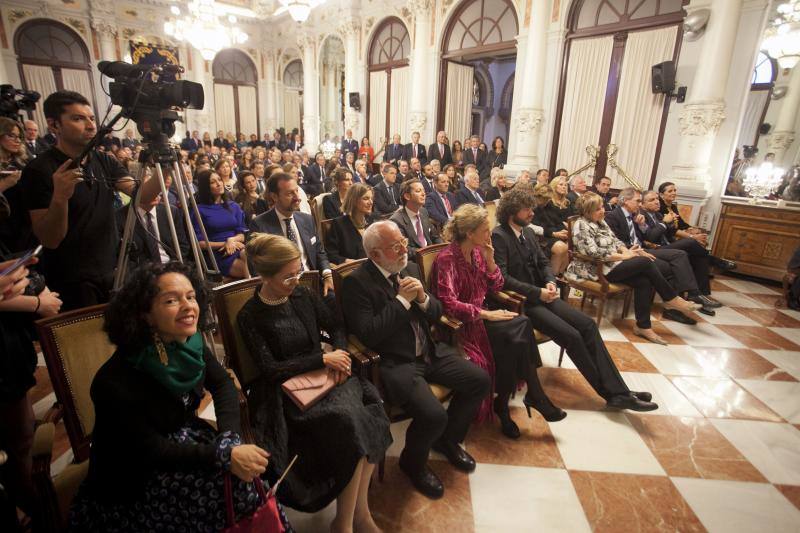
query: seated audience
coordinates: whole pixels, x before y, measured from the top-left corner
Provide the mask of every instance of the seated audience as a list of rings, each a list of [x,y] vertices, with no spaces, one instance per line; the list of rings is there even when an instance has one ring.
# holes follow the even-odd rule
[[[497,208],[498,226],[491,232],[495,259],[504,279],[503,288],[519,293],[526,297],[524,311],[536,328],[564,348],[578,369],[597,393],[612,407],[644,411],[656,409],[657,405],[650,402],[652,397],[650,393],[630,391],[621,376],[602,340],[598,327],[591,318],[560,299],[556,280],[547,258],[539,246],[534,232],[528,227],[533,217],[534,198],[528,190],[514,189],[501,199]]]
[[[445,491],[442,482],[427,465],[429,452],[432,448],[443,453],[452,464],[461,470],[471,473],[475,468],[475,460],[458,445],[464,441],[471,421],[475,416],[482,400],[489,392],[491,383],[486,373],[463,358],[451,345],[435,342],[430,333],[430,326],[439,322],[442,315],[442,305],[436,298],[426,293],[419,279],[419,270],[408,259],[405,239],[393,221],[378,221],[366,229],[363,241],[369,260],[345,278],[342,294],[342,307],[348,330],[369,348],[381,354],[379,371],[388,402],[401,408],[412,420],[406,433],[405,446],[400,456],[399,466],[419,491],[431,498],[440,498]],[[452,395],[447,410],[430,390],[429,383],[437,383],[452,390]]]
[[[335,264],[340,264],[367,257],[363,246],[362,239],[365,230],[370,221],[373,204],[373,190],[367,185],[361,183],[355,184],[349,188],[342,205],[342,210],[345,214],[332,219],[325,244],[329,260]]]
[[[353,175],[353,183],[360,183],[369,184],[370,176],[368,170],[367,162],[363,160],[359,159],[354,164],[356,171]]]
[[[576,253],[590,258],[603,260],[603,273],[609,282],[630,285],[634,291],[634,307],[636,324],[633,330],[636,335],[658,344],[667,344],[652,328],[650,318],[651,294],[654,289],[663,300],[665,309],[675,309],[682,312],[693,312],[698,306],[681,298],[664,278],[654,262],[655,258],[642,249],[630,250],[614,234],[604,220],[605,213],[601,197],[588,191],[580,200],[578,207],[580,217],[574,222],[572,238]],[[598,276],[595,263],[574,258],[567,270],[567,276],[574,279],[597,280]]]
[[[298,194],[300,198],[300,211],[312,216],[312,212],[308,196],[302,187],[298,187]],[[303,174],[294,164],[285,164],[282,168],[283,172],[288,174],[291,176],[295,176],[299,184]]]
[[[373,187],[374,195],[374,208],[376,217],[385,218],[398,209],[401,197],[400,190],[400,184],[397,183],[397,169],[389,163],[383,163],[381,169],[382,180]]]
[[[480,206],[482,206],[485,201],[479,189],[479,175],[477,170],[474,167],[472,168],[465,169],[464,180],[464,187],[460,188],[456,193],[456,202],[458,207],[465,204],[474,204]]]
[[[583,176],[579,175],[575,175],[568,181],[569,187],[569,193],[567,194],[567,198],[572,206],[574,206],[578,198],[587,191],[586,181]],[[556,177],[560,176],[557,172]]]
[[[450,181],[449,186],[449,191],[455,194],[455,192],[463,186],[463,175],[459,173],[455,165],[449,164],[444,167],[444,172],[448,177]]]
[[[404,160],[400,160],[397,165],[398,175],[398,181],[401,183],[408,179],[415,177],[411,169],[408,161]]]
[[[233,202],[226,191],[218,174],[210,170],[203,170],[196,178],[198,189],[196,201],[202,224],[209,239],[207,243],[193,211],[192,214],[194,228],[200,247],[209,248],[213,251],[217,264],[222,275],[234,278],[250,278],[244,251],[245,233],[248,231],[244,213],[237,203]]]
[[[117,350],[95,375],[91,388],[95,415],[88,475],[71,507],[70,520],[73,531],[158,531],[167,527],[189,531],[220,531],[226,527],[225,476],[231,474],[231,487],[236,521],[250,515],[262,504],[253,482],[260,483],[271,455],[257,445],[243,444],[237,391],[231,378],[206,346],[202,333],[213,328],[206,289],[190,268],[179,263],[160,265],[149,264],[137,270],[114,297],[105,314],[105,330]],[[206,390],[212,394],[216,416],[216,428],[197,417],[197,410]],[[280,512],[284,527],[289,526]]]
[[[351,171],[341,168],[336,170],[333,175],[333,179],[335,183],[335,189],[328,195],[323,198],[323,210],[325,219],[333,219],[341,216],[345,196],[348,190],[353,183],[353,177]]]
[[[520,184],[530,184],[531,180],[531,174],[529,170],[524,169],[519,172],[514,183],[515,185]]]
[[[440,172],[435,181],[435,189],[433,193],[426,195],[426,199],[425,206],[431,219],[433,219],[441,228],[451,218],[457,202],[454,194],[449,192],[450,180],[446,174]]]
[[[494,167],[490,172],[490,187],[486,194],[486,200],[489,201],[499,200],[508,190],[505,172],[501,167]]]
[[[314,163],[308,166],[303,178],[303,189],[309,197],[313,197],[319,194],[323,191],[323,183],[327,177],[325,162],[325,157],[320,151],[315,155],[315,159]]]
[[[435,188],[434,182],[437,175],[432,164],[431,163],[427,163],[422,166],[422,174],[420,178],[419,178],[422,185],[426,194],[429,194],[433,192]]]
[[[483,305],[488,294],[498,292],[503,288],[503,276],[495,261],[487,212],[479,206],[465,204],[457,209],[452,220],[445,226],[445,236],[451,244],[436,257],[431,276],[432,293],[441,301],[446,314],[464,323],[458,334],[460,344],[468,359],[489,374],[493,379],[497,395],[492,406],[491,395],[485,397],[478,415],[478,420],[489,419],[492,409],[499,417],[503,434],[514,440],[520,436],[519,428],[510,416],[508,402],[519,381],[525,379],[528,388],[523,400],[530,418],[530,407],[539,411],[547,421],[561,421],[567,414],[553,404],[541,388],[536,369],[542,365],[530,320],[525,316],[503,309],[489,310]]]
[[[245,220],[248,224],[259,212],[258,205],[259,195],[257,189],[258,184],[256,179],[252,172],[248,171],[243,171],[238,175],[237,184],[238,193],[235,199],[236,203],[241,207],[245,215]]]
[[[432,225],[426,209],[425,210],[426,194],[420,180],[412,179],[403,183],[401,190],[401,199],[403,207],[397,210],[390,218],[400,229],[403,234],[408,240],[408,251],[409,259],[415,260],[417,250],[432,244],[437,244],[442,242],[438,232]]]
[[[595,191],[603,200],[604,209],[607,211],[611,211],[616,206],[618,201],[618,197],[610,192],[611,180],[608,176],[602,176],[595,184]]]
[[[546,169],[539,169],[536,173],[535,178],[537,184],[550,184],[549,171]]]
[[[552,202],[552,190],[548,184],[536,184],[533,190],[534,199],[536,204],[532,224],[542,228],[541,242],[544,253],[549,257],[552,268],[556,276],[562,275],[569,262],[568,245],[568,232],[566,220],[564,216],[567,212],[558,209]],[[521,187],[518,184],[515,188]]]
[[[244,342],[261,373],[251,387],[249,406],[255,421],[256,441],[271,453],[267,474],[269,480],[278,479],[295,455],[300,458],[281,485],[277,495],[284,504],[305,512],[315,512],[323,509],[336,498],[337,513],[330,527],[333,532],[362,531],[379,532],[369,511],[368,490],[375,464],[381,460],[392,441],[388,419],[378,392],[368,381],[352,375],[350,355],[346,351],[346,333],[336,316],[319,297],[298,283],[303,270],[299,251],[293,243],[281,236],[257,233],[247,243],[247,252],[262,283],[238,314],[237,320]],[[287,380],[324,367],[336,383],[335,387],[305,412],[284,396],[281,385]],[[334,350],[323,354],[321,347],[321,333],[324,329]]]
[[[214,169],[221,180],[226,191],[231,194],[236,194],[240,191],[233,192],[237,185],[237,180],[230,162],[225,158],[221,158],[214,164]]]

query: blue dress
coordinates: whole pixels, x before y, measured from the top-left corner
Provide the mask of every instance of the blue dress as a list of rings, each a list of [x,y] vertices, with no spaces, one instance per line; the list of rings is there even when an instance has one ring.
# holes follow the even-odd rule
[[[209,240],[213,242],[223,242],[230,237],[248,232],[248,228],[245,222],[245,216],[240,206],[234,202],[227,202],[227,205],[221,204],[198,204],[198,209]],[[224,250],[216,251],[215,249],[214,254],[220,270],[224,276],[228,276],[232,264],[239,256],[239,251],[229,256],[223,256]],[[204,240],[198,224],[192,212],[193,226],[199,242]]]

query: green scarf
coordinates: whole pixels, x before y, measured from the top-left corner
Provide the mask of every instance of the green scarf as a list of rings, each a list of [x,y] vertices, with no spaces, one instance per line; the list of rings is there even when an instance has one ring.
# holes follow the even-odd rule
[[[164,365],[161,361],[156,346],[151,343],[138,353],[131,355],[129,359],[135,368],[148,374],[175,395],[180,396],[193,389],[202,379],[205,367],[204,352],[204,342],[201,333],[197,332],[184,343],[178,342],[172,342],[164,344],[168,357],[168,364]]]

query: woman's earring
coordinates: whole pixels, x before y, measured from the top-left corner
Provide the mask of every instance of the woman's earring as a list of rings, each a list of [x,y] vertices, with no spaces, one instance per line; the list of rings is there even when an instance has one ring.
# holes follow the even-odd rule
[[[160,361],[164,366],[168,366],[169,361],[167,352],[164,344],[161,338],[157,332],[153,332],[153,339]]]

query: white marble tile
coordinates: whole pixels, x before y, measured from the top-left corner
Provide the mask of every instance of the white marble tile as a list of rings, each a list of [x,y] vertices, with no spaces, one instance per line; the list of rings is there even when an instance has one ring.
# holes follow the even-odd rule
[[[46,362],[44,358],[43,354],[41,351],[37,352],[37,366],[44,367],[46,366]]]
[[[789,316],[798,320],[800,320],[800,311],[795,310],[791,309],[779,309],[779,311]]]
[[[735,381],[749,392],[755,396],[778,414],[789,422],[795,424],[800,424],[800,383],[793,382],[758,380],[740,380]]]
[[[764,309],[772,308],[772,306],[760,301],[737,292],[716,291],[712,295],[713,298],[726,306],[735,307],[757,308]]]
[[[336,501],[330,503],[327,507],[313,514],[305,513],[284,506],[284,510],[289,521],[296,533],[313,533],[325,531],[330,531],[330,525],[336,515]]]
[[[776,350],[769,350],[757,349],[759,350],[753,350],[779,368],[787,372],[800,381],[800,351]]]
[[[476,533],[493,533],[499,531],[554,531],[589,532],[590,528],[567,471],[562,469],[539,468],[484,464],[478,464],[475,472],[469,476],[473,513]]]
[[[621,374],[631,390],[651,392],[653,396],[653,401],[659,405],[659,409],[641,414],[646,415],[666,415],[692,417],[699,417],[703,416],[673,384],[669,379],[660,374],[650,373],[622,372]]]
[[[705,361],[696,357],[692,346],[684,345],[673,345],[665,346],[649,343],[634,343],[635,347],[657,368],[660,373],[667,375],[719,377],[728,377],[722,369],[704,364]]]
[[[671,478],[674,484],[708,531],[713,532],[757,533],[798,531],[800,523],[800,511],[789,502],[775,487],[770,484],[688,478]]]
[[[773,327],[768,328],[776,333],[793,342],[796,344],[800,345],[800,328],[791,328]]]
[[[202,419],[207,420],[211,420],[216,421],[216,417],[214,404],[212,400],[208,405],[198,416]]]
[[[33,406],[34,415],[37,420],[41,420],[48,410],[53,406],[56,401],[56,398],[54,392],[52,392],[40,400],[36,402]]]
[[[789,424],[757,421],[726,419],[711,419],[712,424],[772,483],[781,484],[800,485],[800,431]]]
[[[66,452],[52,462],[50,470],[51,476],[54,477],[60,474],[69,464],[73,463],[75,458],[71,447]]]
[[[559,354],[561,349],[555,342],[551,341],[538,345],[539,352],[542,359],[543,366],[550,367],[557,367],[558,365]],[[566,352],[565,351],[561,368],[570,369],[577,369]]]
[[[744,280],[734,279],[718,279],[719,282],[740,292],[752,294],[779,294],[778,290],[759,283]]]
[[[761,326],[759,323],[740,313],[729,307],[722,307],[715,310],[715,316],[711,316],[703,314],[698,315],[705,321],[712,324],[723,325],[757,326]]]
[[[672,321],[662,321],[661,323],[682,339],[687,344],[691,346],[723,347],[732,348],[744,348],[744,345],[718,328],[711,324],[707,323],[699,323],[695,325],[688,325],[679,323]]]
[[[607,318],[602,318],[600,325],[599,330],[601,334],[601,338],[605,341],[628,342],[628,338],[617,329]]]
[[[665,475],[664,471],[645,443],[622,412],[610,411],[605,412],[569,410],[568,415],[564,420],[549,424],[550,429],[554,436],[567,469],[621,473],[656,475]]]

